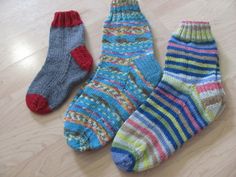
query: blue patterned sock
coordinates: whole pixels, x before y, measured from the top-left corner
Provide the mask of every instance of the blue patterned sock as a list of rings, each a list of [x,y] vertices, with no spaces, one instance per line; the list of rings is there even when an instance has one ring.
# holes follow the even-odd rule
[[[97,149],[102,147],[112,140],[118,130],[131,113],[136,110],[138,106],[144,102],[161,78],[161,69],[155,58],[153,50],[153,39],[148,22],[140,11],[137,0],[112,0],[110,17],[104,23],[102,52],[101,59],[96,72],[89,84],[85,86],[82,95],[75,99],[73,103],[68,109],[65,114],[64,134],[69,146],[78,151],[84,151],[90,149]]]

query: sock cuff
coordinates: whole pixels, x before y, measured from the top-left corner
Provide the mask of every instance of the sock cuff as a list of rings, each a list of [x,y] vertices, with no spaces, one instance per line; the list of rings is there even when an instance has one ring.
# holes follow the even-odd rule
[[[138,1],[136,0],[112,0],[111,6],[111,10],[114,12],[130,11],[140,11]]]
[[[110,15],[108,19],[109,20],[114,21],[118,21],[135,20],[141,20],[145,19],[145,18],[141,12],[139,5],[138,0],[112,0],[110,11]]]
[[[77,26],[83,23],[78,12],[77,11],[69,10],[71,11],[55,12],[53,22],[52,20],[51,27],[70,27]]]
[[[201,21],[182,21],[179,27],[175,33],[172,35],[176,38],[181,40],[185,42],[190,42],[201,43],[214,42],[214,39],[212,34],[211,31],[210,23],[209,22]]]

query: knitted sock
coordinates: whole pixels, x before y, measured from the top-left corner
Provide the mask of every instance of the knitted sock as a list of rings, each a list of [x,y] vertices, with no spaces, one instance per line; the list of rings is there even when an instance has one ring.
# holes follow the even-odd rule
[[[169,41],[165,64],[164,74],[162,79],[145,103],[140,106],[128,119],[117,133],[112,145],[112,156],[114,161],[119,168],[126,171],[142,171],[151,168],[165,160],[193,136],[199,132],[214,120],[222,110],[224,103],[223,99],[224,93],[221,83],[221,79],[216,44],[211,34],[210,26],[208,22],[199,22],[183,21],[181,26]]]
[[[61,104],[65,99],[68,95],[73,84],[78,83],[88,74],[92,67],[92,58],[84,45],[84,27],[82,22],[78,13],[74,11],[68,11],[66,12],[56,12],[53,21],[51,25],[49,46],[48,53],[46,60],[42,68],[33,81],[30,86],[27,93],[26,97],[26,101],[27,105],[31,111],[41,114],[45,114],[50,112]]]
[[[155,58],[153,51],[153,41],[148,22],[140,11],[137,0],[113,0],[112,2],[110,15],[104,25],[101,61],[93,78],[88,85],[86,85],[81,96],[70,106],[65,114],[64,134],[69,146],[78,151],[82,151],[100,148],[112,140],[118,130],[123,123],[136,108],[143,102],[144,102],[159,81],[161,76],[161,69]]]

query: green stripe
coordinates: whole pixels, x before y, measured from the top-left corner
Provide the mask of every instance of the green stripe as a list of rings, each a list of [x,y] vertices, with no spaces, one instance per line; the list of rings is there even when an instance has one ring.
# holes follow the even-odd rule
[[[150,98],[149,103],[153,106],[158,110],[168,117],[174,125],[175,127],[178,131],[181,136],[181,137],[184,141],[184,143],[187,139],[187,138],[179,124],[176,120],[176,118],[171,115],[168,111],[169,110],[166,110],[162,107],[157,104],[152,100]]]
[[[175,65],[173,64],[174,65],[170,64],[166,64],[166,68],[171,68],[180,70],[185,71],[189,71],[193,73],[200,74],[213,74],[217,71],[214,70],[212,71],[205,71],[191,68],[182,66]]]
[[[174,88],[176,90],[185,94],[189,95],[193,101],[199,112],[206,122],[210,122],[208,121],[211,120],[208,115],[207,116],[204,108],[202,104],[199,96],[196,90],[196,86],[194,86],[191,84],[190,83],[191,87],[187,84],[178,80],[174,79],[171,76],[170,78],[172,79],[167,79],[167,77],[165,76],[168,81],[168,83],[172,85]],[[182,89],[180,90],[179,88],[180,88]],[[182,86],[180,87],[178,86]]]
[[[153,111],[149,108],[144,105],[143,104],[140,108],[147,112],[158,119],[166,128],[169,132],[176,143],[178,147],[180,147],[180,143],[177,137],[172,129],[170,128],[168,123],[162,118],[160,118],[160,115],[159,115]]]
[[[166,55],[166,60],[173,61],[177,62],[176,61],[181,63],[185,63],[188,64],[186,63],[198,66],[205,68],[214,68],[215,70],[216,66],[217,65],[213,64],[201,63],[189,60],[182,58],[178,58],[167,56]]]

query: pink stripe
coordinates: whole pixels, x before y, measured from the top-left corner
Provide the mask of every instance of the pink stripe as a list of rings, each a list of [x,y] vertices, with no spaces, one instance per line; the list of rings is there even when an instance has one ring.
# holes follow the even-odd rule
[[[185,46],[176,44],[171,42],[170,41],[168,45],[170,46],[179,48],[188,50],[200,53],[213,54],[217,54],[217,50],[213,49],[214,50],[211,50],[197,49],[190,47]]]
[[[131,125],[137,129],[139,129],[143,134],[144,132],[144,136],[146,136],[147,135],[152,142],[152,145],[154,145],[160,155],[161,160],[163,160],[167,159],[167,156],[164,151],[163,151],[161,146],[158,140],[152,132],[151,132],[147,129],[139,125],[130,119],[128,119],[127,122]]]
[[[188,23],[193,24],[209,24],[209,22],[203,21],[193,21],[185,20],[181,22],[183,23],[187,23],[188,25]]]
[[[173,95],[167,93],[163,90],[162,90],[159,88],[156,89],[162,93],[162,94],[166,96],[174,102],[180,104],[186,113],[188,117],[191,121],[193,125],[198,132],[200,131],[200,128],[198,124],[195,120],[190,111],[188,108],[188,107],[182,100],[177,98],[178,97],[174,97]]]
[[[196,88],[199,93],[209,91],[209,90],[222,89],[223,88],[221,83],[217,82],[213,83],[210,83],[198,86]]]

